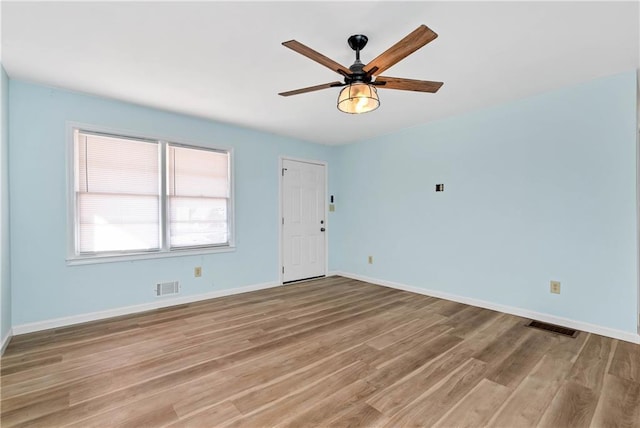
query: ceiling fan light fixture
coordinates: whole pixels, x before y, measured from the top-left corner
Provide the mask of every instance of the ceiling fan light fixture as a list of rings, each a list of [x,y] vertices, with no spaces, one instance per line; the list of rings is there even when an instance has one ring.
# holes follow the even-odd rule
[[[358,114],[370,112],[378,108],[380,104],[376,88],[373,85],[361,82],[355,82],[348,85],[341,90],[338,98],[337,107],[340,111],[351,114]]]

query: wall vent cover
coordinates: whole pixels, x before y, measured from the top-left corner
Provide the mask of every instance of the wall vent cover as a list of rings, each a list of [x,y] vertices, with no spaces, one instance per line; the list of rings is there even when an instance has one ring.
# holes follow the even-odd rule
[[[179,294],[180,290],[180,286],[178,281],[173,281],[169,282],[156,283],[156,296],[158,297],[162,296]]]
[[[533,320],[527,324],[527,327],[530,327],[539,329],[566,336],[574,338],[578,335],[579,331],[577,330],[555,325]]]

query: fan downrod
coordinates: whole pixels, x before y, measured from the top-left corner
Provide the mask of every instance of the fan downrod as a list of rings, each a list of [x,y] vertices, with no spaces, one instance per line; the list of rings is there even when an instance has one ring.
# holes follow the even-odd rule
[[[366,45],[369,39],[364,35],[359,34],[357,35],[353,35],[348,38],[348,45],[355,51],[356,55],[355,61],[349,68],[351,72],[351,76],[345,76],[345,84],[350,84],[353,82],[363,82],[367,83],[371,81],[371,77],[366,75],[363,70],[364,64],[360,60],[360,52]]]

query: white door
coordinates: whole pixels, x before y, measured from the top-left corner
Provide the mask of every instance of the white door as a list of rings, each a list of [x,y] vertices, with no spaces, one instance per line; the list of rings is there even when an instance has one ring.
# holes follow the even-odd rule
[[[325,202],[325,165],[283,159],[282,164],[282,259],[283,263],[282,270],[283,283],[322,276],[326,275],[325,252],[326,239]]]

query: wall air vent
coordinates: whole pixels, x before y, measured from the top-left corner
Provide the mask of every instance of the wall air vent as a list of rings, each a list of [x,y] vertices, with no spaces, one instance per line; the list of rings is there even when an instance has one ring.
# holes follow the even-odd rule
[[[160,297],[162,296],[179,294],[180,290],[180,286],[178,281],[167,282],[157,283],[155,288],[156,292],[156,297]]]
[[[531,327],[570,337],[574,338],[578,335],[579,331],[577,330],[555,325],[533,320],[526,325],[529,327]]]

